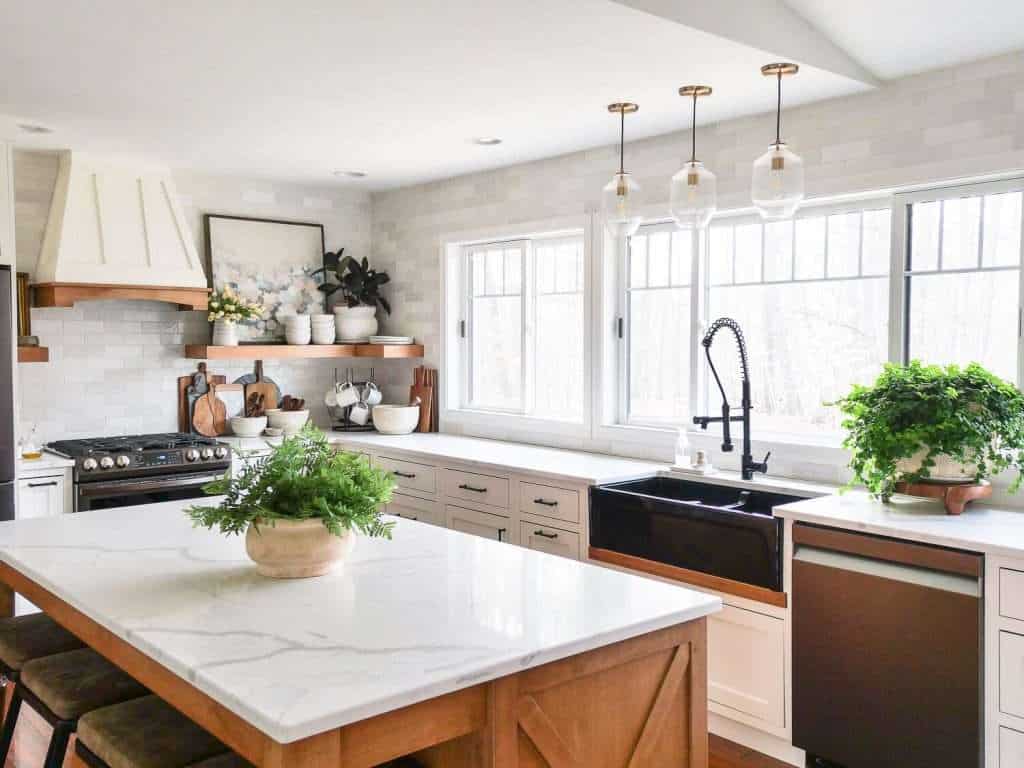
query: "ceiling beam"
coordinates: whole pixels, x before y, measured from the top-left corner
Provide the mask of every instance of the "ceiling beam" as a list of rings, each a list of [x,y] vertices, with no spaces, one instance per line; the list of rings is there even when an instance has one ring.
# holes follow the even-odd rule
[[[669,0],[611,0],[619,4],[695,29],[770,53],[776,56],[830,72],[872,86],[879,86],[879,79],[781,0]]]

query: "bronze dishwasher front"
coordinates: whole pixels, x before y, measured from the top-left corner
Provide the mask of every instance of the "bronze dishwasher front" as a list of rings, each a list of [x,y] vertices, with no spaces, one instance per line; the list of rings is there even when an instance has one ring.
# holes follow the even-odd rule
[[[977,554],[799,523],[793,526],[793,743],[808,753],[808,766],[841,766],[845,768],[979,768],[982,764],[983,700],[983,557]]]

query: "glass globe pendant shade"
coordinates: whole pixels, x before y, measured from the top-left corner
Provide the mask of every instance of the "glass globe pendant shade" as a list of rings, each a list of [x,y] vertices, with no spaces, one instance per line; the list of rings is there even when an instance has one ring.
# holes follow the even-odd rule
[[[753,204],[758,208],[764,220],[778,220],[791,218],[795,213],[804,199],[805,191],[804,166],[803,160],[789,149],[785,143],[780,142],[772,145],[768,151],[755,160],[753,167],[751,195]]]
[[[702,229],[707,226],[717,207],[717,184],[715,175],[711,172],[699,161],[689,161],[672,177],[670,185],[670,212],[677,225],[684,230]]]
[[[602,207],[607,231],[614,238],[630,237],[637,231],[642,221],[642,217],[638,210],[638,199],[640,188],[628,173],[620,172],[602,189]]]

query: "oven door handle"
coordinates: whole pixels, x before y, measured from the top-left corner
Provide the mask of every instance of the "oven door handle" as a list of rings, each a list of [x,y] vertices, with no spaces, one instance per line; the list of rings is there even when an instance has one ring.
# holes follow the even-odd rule
[[[204,485],[222,479],[223,475],[219,474],[201,474],[181,476],[157,480],[151,479],[114,481],[94,483],[78,483],[76,492],[83,497],[104,496],[119,492],[138,493],[152,491],[174,490]]]

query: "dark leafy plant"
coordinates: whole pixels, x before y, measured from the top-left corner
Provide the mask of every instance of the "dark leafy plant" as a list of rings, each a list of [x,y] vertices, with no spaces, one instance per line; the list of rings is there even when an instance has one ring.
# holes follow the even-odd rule
[[[329,297],[340,290],[346,306],[351,307],[380,305],[389,316],[392,310],[389,303],[380,293],[381,287],[391,281],[389,275],[370,268],[368,259],[364,257],[361,261],[349,256],[343,256],[343,248],[334,253],[327,252],[324,256],[325,266],[313,272],[312,276],[322,275],[325,281],[317,288]]]
[[[1024,476],[1024,396],[1014,385],[995,376],[974,362],[965,368],[928,366],[914,360],[906,366],[888,364],[873,386],[854,386],[850,393],[835,403],[846,417],[842,423],[848,434],[843,444],[852,454],[850,464],[855,476],[853,483],[860,482],[874,495],[887,498],[893,494],[897,481],[916,482],[928,479],[937,456],[946,455],[966,465],[977,465],[975,474],[966,478],[977,482],[1011,468],[1018,473],[1010,490],[1016,492]],[[913,457],[923,450],[925,455],[918,471],[903,473],[898,468],[899,461]]]
[[[382,521],[379,507],[390,500],[395,482],[388,473],[370,467],[366,459],[356,454],[334,451],[323,432],[310,425],[295,436],[283,441],[273,453],[243,469],[237,477],[231,478],[229,473],[223,478],[204,487],[206,494],[226,496],[218,506],[192,506],[185,511],[195,525],[212,529],[216,527],[224,534],[243,534],[249,526],[272,525],[278,520],[320,519],[331,534],[340,536],[347,530],[356,530],[368,536],[390,538],[393,524]]]

